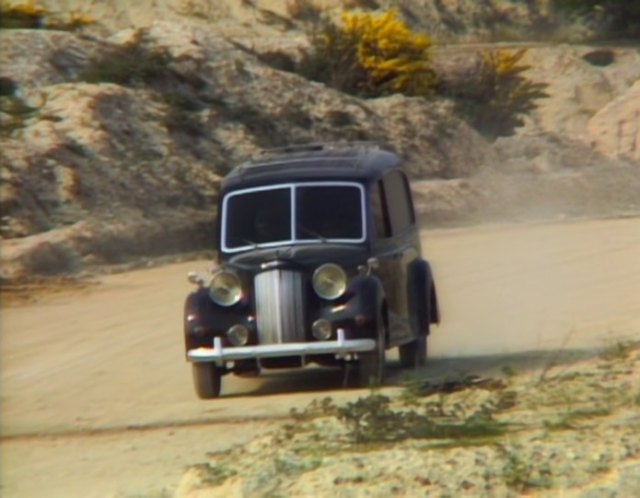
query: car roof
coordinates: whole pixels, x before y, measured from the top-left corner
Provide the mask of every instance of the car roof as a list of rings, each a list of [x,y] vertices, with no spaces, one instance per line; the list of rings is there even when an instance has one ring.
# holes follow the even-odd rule
[[[372,182],[383,176],[385,172],[400,165],[400,158],[394,153],[381,149],[373,143],[348,143],[346,144],[310,144],[302,146],[294,146],[266,151],[262,158],[239,165],[230,172],[222,182],[221,192],[272,184],[306,181],[337,180],[341,181]]]

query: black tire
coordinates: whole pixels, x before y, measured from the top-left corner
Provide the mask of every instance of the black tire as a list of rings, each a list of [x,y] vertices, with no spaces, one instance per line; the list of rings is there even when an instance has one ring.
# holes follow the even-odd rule
[[[200,399],[212,399],[220,396],[221,388],[221,373],[214,363],[207,362],[203,363],[192,363],[193,380],[196,393]]]
[[[413,369],[426,365],[427,351],[427,336],[421,334],[418,338],[406,344],[399,346],[399,353],[400,363],[402,368]]]
[[[376,324],[377,332],[376,348],[374,350],[360,353],[358,364],[358,383],[362,386],[368,387],[373,386],[379,386],[383,384],[384,380],[386,356],[385,345],[385,326],[381,314],[377,320]]]
[[[399,346],[399,354],[400,364],[402,368],[411,369],[415,369],[425,365],[428,351],[427,341],[429,333],[430,326],[428,313],[424,312],[420,306],[417,310],[417,337],[413,341]]]

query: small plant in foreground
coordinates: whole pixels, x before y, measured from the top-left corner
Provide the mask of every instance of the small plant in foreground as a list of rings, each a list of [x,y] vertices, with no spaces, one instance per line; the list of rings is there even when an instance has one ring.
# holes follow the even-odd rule
[[[577,423],[581,420],[586,420],[610,415],[612,411],[611,408],[594,406],[589,408],[569,410],[561,414],[559,418],[553,421],[545,421],[544,426],[550,430],[572,430],[577,428]]]
[[[629,341],[618,341],[610,345],[605,348],[600,355],[603,360],[611,362],[618,361],[623,361],[628,359],[635,348],[633,343]]]
[[[207,463],[193,465],[191,468],[197,471],[201,476],[201,481],[202,487],[212,487],[217,485],[236,474],[236,472],[224,466]]]
[[[501,449],[505,459],[505,464],[502,470],[502,477],[507,485],[509,487],[520,493],[525,493],[531,489],[540,488],[549,488],[552,486],[550,469],[546,466],[537,468],[530,462],[519,456],[515,449],[507,449],[500,446],[497,448]]]
[[[512,379],[516,377],[518,375],[518,371],[513,367],[509,365],[504,365],[501,369],[502,374],[508,379]]]
[[[400,441],[413,438],[420,439],[486,439],[501,435],[506,431],[506,425],[493,419],[492,415],[493,405],[483,405],[469,412],[462,410],[457,403],[448,408],[442,408],[435,417],[429,403],[419,402],[418,397],[410,395],[399,397],[400,405],[396,406],[390,397],[372,391],[371,394],[341,406],[335,405],[332,399],[315,400],[302,412],[294,410],[290,413],[298,424],[311,419],[322,417],[335,417],[346,427],[348,436],[354,443],[379,443]],[[287,438],[302,427],[293,425],[288,427]],[[412,400],[407,405],[406,400]]]
[[[304,410],[300,411],[294,408],[290,410],[290,414],[294,420],[302,421],[325,416],[334,416],[338,414],[338,409],[331,397],[326,397],[322,399],[314,399]]]

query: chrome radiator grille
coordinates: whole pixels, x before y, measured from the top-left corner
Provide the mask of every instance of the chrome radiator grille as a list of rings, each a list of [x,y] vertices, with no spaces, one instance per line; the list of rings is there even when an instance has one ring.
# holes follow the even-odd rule
[[[258,274],[254,280],[256,305],[257,325],[260,344],[273,344],[304,341],[305,336],[304,329],[304,307],[302,277],[299,272],[287,270],[274,270]]]

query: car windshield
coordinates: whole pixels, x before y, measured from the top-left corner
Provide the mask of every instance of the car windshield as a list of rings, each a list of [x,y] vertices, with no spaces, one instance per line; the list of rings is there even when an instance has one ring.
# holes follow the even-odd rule
[[[332,242],[357,243],[365,240],[363,217],[364,191],[361,185],[355,183],[337,182],[322,182],[324,183],[291,184],[242,190],[228,194],[223,201],[222,214],[222,250],[228,252],[240,251],[256,247],[266,247],[297,243],[311,243]]]

